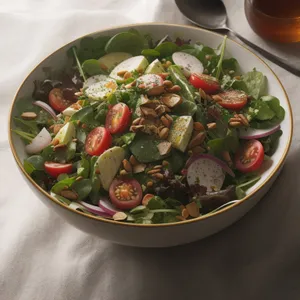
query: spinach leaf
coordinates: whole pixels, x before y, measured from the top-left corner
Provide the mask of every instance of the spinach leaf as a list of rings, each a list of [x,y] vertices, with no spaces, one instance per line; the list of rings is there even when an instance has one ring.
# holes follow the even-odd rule
[[[101,68],[98,60],[94,59],[88,59],[83,62],[82,67],[83,71],[90,76],[92,76],[100,74],[105,74],[105,73],[102,68]]]
[[[68,188],[70,188],[75,181],[76,179],[76,177],[70,177],[57,182],[52,188],[51,191],[52,192],[56,194],[60,194],[61,191],[67,187]]]
[[[222,64],[222,69],[224,74],[226,74],[231,71],[235,71],[236,72],[238,70],[239,66],[238,61],[234,58],[230,58],[228,59],[223,59]]]
[[[71,116],[70,121],[79,121],[86,124],[95,124],[95,120],[93,107],[89,106],[86,106],[81,109],[77,111]]]
[[[32,163],[28,162],[29,161],[25,159],[23,165],[25,170],[28,175],[30,175],[36,170]]]
[[[169,162],[169,164],[170,168],[173,173],[179,173],[183,168],[188,157],[187,156],[187,155],[175,149],[172,149],[170,157],[169,157],[165,160]]]
[[[178,47],[175,43],[171,42],[164,42],[156,46],[154,50],[160,53],[160,57],[163,58],[170,56],[175,52],[178,51]]]
[[[150,199],[147,205],[147,208],[151,210],[158,209],[160,209],[167,208],[165,203],[164,200],[157,196],[154,196],[154,197]]]
[[[24,160],[33,166],[34,170],[43,171],[44,171],[44,162],[45,162],[44,158],[40,155],[33,155]]]
[[[279,130],[272,134],[267,137],[261,138],[260,140],[263,145],[265,154],[269,156],[272,156],[275,152],[277,148],[279,141],[279,139],[283,133],[282,130]]]
[[[81,179],[83,180],[75,181],[71,186],[71,187],[78,195],[78,200],[82,200],[86,198],[88,196],[92,189],[92,184],[90,179]]]
[[[80,61],[84,61],[90,59],[98,59],[105,54],[105,50],[104,49],[106,44],[110,38],[111,37],[105,36],[101,36],[96,38],[88,37],[84,37],[80,42],[78,53],[78,57]]]
[[[223,151],[227,151],[235,153],[239,146],[239,139],[236,130],[230,129],[229,128],[225,137],[224,137],[212,139],[207,142],[207,145],[209,149],[209,152],[214,154],[216,155],[220,155]]]
[[[86,157],[82,156],[82,159],[78,162],[77,173],[78,176],[81,176],[85,178],[88,178],[90,173],[90,163],[88,159]]]
[[[285,115],[285,110],[280,105],[280,101],[276,97],[270,96],[265,96],[257,100],[251,102],[251,106],[249,107],[247,112],[251,119],[251,127],[261,129],[269,128],[280,123],[284,119]]]
[[[248,91],[248,92],[253,98],[258,99],[267,92],[267,78],[262,73],[258,71],[254,68],[253,71],[247,73],[242,76],[242,79],[245,83],[247,87]]]
[[[173,110],[173,112],[177,115],[183,116],[185,115],[192,116],[196,113],[197,109],[197,107],[196,103],[189,101],[183,101],[181,104],[176,106]]]
[[[54,147],[51,145],[48,146],[42,150],[41,155],[45,161],[53,161],[55,156]]]
[[[144,47],[144,40],[139,35],[129,32],[121,32],[112,37],[107,43],[105,47],[105,51],[108,53],[117,52],[125,52],[133,54],[131,55],[136,55],[140,54]]]
[[[131,152],[136,158],[139,162],[143,163],[147,163],[156,161],[160,160],[164,158],[164,156],[161,156],[157,147],[157,146],[160,142],[160,140],[158,140],[151,136],[145,134],[139,133],[140,134],[136,134],[135,138],[129,147]]]
[[[160,52],[156,51],[158,50],[152,49],[146,49],[142,50],[141,54],[145,56],[158,57],[160,56]]]

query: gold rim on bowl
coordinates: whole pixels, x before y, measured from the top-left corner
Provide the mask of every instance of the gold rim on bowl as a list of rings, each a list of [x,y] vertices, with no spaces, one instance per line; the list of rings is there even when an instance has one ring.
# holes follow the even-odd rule
[[[105,32],[112,29],[118,29],[122,30],[124,28],[140,26],[154,26],[161,25],[176,28],[186,28],[200,31],[209,32],[210,34],[222,37],[222,35],[211,31],[189,25],[183,25],[164,23],[151,22],[149,23],[142,23],[111,27],[103,30],[93,32],[82,36],[64,45],[50,54],[35,66],[29,74],[25,78],[15,94],[10,110],[9,116],[8,133],[10,146],[15,160],[16,160],[18,166],[24,175],[34,187],[38,189],[41,193],[56,204],[67,210],[86,218],[119,226],[140,227],[146,228],[161,227],[178,226],[192,223],[202,221],[208,218],[210,218],[223,213],[241,204],[257,193],[263,186],[269,182],[275,173],[279,171],[283,164],[288,153],[291,144],[293,131],[293,117],[289,98],[281,82],[278,77],[270,67],[258,56],[250,50],[237,42],[231,39],[230,40],[245,50],[249,52],[262,62],[271,72],[275,77],[284,93],[288,104],[288,109],[291,117],[290,120],[290,134],[288,142],[283,155],[273,171],[271,173],[260,185],[245,197],[238,202],[233,204],[218,211],[217,212],[205,215],[192,219],[173,223],[157,224],[141,224],[120,222],[86,214],[82,212],[72,209],[68,206],[65,205],[53,197],[39,186],[26,172],[16,152],[12,139],[11,123],[13,108],[20,90],[28,78],[39,66],[42,63],[49,57],[59,51],[63,48],[86,36]]]

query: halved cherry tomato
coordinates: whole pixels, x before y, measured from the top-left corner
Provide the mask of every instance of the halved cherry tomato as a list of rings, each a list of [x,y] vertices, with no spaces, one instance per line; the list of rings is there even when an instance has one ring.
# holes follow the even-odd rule
[[[44,163],[44,167],[47,174],[48,174],[52,177],[56,178],[61,174],[68,174],[72,173],[72,164],[66,164],[51,162],[48,161]]]
[[[141,203],[142,197],[142,190],[141,186],[137,180],[133,179],[114,179],[109,189],[109,195],[112,202],[117,208],[126,210],[131,209],[137,206]]]
[[[229,90],[221,93],[217,94],[221,99],[222,97],[222,101],[218,102],[222,107],[233,110],[239,110],[243,108],[247,103],[248,96],[247,95],[245,92],[236,90]]]
[[[112,138],[109,132],[106,128],[102,127],[97,127],[91,131],[88,135],[86,139],[85,146],[85,151],[90,155],[95,155],[99,156],[101,154],[110,147],[112,142]]]
[[[55,88],[51,90],[48,97],[50,106],[55,110],[59,112],[61,112],[74,103],[70,100],[65,99],[63,96],[62,90],[59,88]]]
[[[106,117],[106,122],[105,126],[109,131],[109,132],[113,134],[120,133],[124,132],[128,126],[130,121],[130,110],[128,106],[126,104],[122,103],[118,103],[110,108]]]
[[[189,79],[189,81],[194,87],[199,89],[200,88],[206,93],[211,94],[216,93],[219,89],[220,91],[220,85],[218,79],[214,77],[209,75],[196,73],[192,73]]]
[[[260,141],[254,139],[246,142],[238,151],[235,156],[235,165],[237,169],[243,173],[253,172],[254,171],[258,170],[261,166],[264,160],[264,150],[263,146]]]

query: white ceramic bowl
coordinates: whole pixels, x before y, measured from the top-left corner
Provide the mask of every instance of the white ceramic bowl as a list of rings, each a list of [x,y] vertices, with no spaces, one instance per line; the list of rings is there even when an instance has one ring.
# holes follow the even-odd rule
[[[45,59],[29,74],[20,87],[13,101],[10,117],[9,132],[9,138],[12,151],[18,166],[26,181],[40,200],[70,223],[84,231],[119,244],[143,247],[165,247],[183,244],[198,240],[213,234],[227,227],[239,219],[253,207],[264,195],[269,189],[281,170],[290,146],[293,128],[292,115],[291,109],[287,95],[280,81],[273,71],[256,55],[236,42],[229,39],[227,43],[226,55],[234,57],[239,61],[242,71],[246,72],[256,68],[268,77],[269,94],[278,97],[286,112],[285,118],[281,125],[283,131],[278,148],[272,159],[272,165],[263,173],[260,181],[248,191],[247,196],[238,203],[215,213],[195,219],[171,224],[148,225],[124,223],[89,216],[65,206],[52,197],[38,186],[26,173],[22,165],[23,160],[26,156],[23,142],[14,134],[10,134],[14,126],[11,117],[15,115],[16,103],[26,96],[31,96],[33,89],[33,81],[37,79],[44,79],[42,68],[50,66],[54,69],[59,69],[64,65],[66,52],[72,45],[78,44],[79,38],[59,49]],[[199,41],[211,47],[217,47],[221,42],[223,37],[221,35],[194,27],[188,26],[153,23],[140,24],[108,29],[93,33],[89,36],[111,35],[133,28],[145,33],[150,33],[155,39],[159,39],[167,34],[172,37],[181,36],[194,42]]]

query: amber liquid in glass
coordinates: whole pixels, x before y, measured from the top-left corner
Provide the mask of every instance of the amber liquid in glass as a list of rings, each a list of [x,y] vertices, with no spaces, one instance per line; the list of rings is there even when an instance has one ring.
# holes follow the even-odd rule
[[[245,0],[245,11],[247,19],[250,25],[255,32],[262,37],[277,42],[300,42],[300,0]]]

